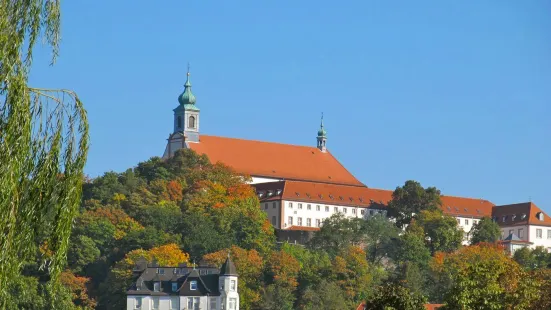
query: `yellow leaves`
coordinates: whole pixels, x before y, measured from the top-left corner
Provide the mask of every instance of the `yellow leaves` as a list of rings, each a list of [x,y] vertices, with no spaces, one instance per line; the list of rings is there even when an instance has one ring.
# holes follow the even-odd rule
[[[189,263],[189,254],[185,253],[181,250],[177,244],[168,244],[153,248],[147,251],[142,249],[134,250],[128,253],[127,254],[123,261],[125,265],[130,266],[134,265],[141,257],[149,262],[157,261],[158,264],[162,266],[176,266],[181,263]]]
[[[119,203],[126,200],[126,196],[123,194],[119,193],[115,193],[112,198],[113,202],[118,203],[116,204],[121,204]]]

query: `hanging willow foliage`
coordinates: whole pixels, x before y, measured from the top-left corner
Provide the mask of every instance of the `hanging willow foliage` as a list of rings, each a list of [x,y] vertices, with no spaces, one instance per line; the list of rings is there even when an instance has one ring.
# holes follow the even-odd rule
[[[54,63],[58,50],[60,23],[60,4],[58,0],[0,0],[0,309],[9,308],[7,285],[12,277],[18,276],[24,262],[39,259],[48,275],[51,289],[56,286],[58,276],[64,266],[72,222],[80,203],[83,173],[88,147],[88,126],[85,109],[75,93],[67,90],[51,90],[28,87],[28,75],[32,60],[32,50],[37,38],[43,38],[52,47]]]

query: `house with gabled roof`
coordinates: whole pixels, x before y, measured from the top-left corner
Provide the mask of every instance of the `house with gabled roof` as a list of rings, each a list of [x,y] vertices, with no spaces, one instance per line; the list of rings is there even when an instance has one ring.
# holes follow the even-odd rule
[[[174,130],[169,136],[163,157],[167,158],[173,155],[178,149],[185,148],[207,155],[212,162],[221,162],[231,167],[237,172],[251,177],[251,184],[255,187],[263,209],[274,227],[279,230],[310,231],[319,229],[325,219],[336,213],[341,213],[348,217],[367,218],[376,214],[386,214],[386,206],[392,198],[392,190],[369,188],[361,182],[332,155],[327,146],[327,134],[322,117],[320,127],[317,133],[315,146],[305,146],[204,135],[199,132],[200,111],[196,103],[196,98],[191,89],[190,74],[188,70],[184,91],[178,96],[179,105],[174,110]],[[511,223],[497,220],[506,238],[505,231],[515,230],[519,238],[551,249],[551,229],[546,229],[551,223],[551,219],[533,204],[520,204],[498,207],[489,200],[442,195],[442,212],[456,218],[458,225],[465,233],[464,245],[468,243],[469,232],[482,217],[502,218],[502,213],[515,218]],[[525,223],[519,220],[523,213],[529,221]],[[539,221],[536,216],[545,219]]]
[[[127,310],[223,310],[239,310],[238,275],[234,265],[229,256],[220,269],[214,266],[190,266],[185,264],[171,267],[159,266],[155,263],[149,264],[145,261],[138,262],[133,271],[135,276],[132,285],[127,291]]]

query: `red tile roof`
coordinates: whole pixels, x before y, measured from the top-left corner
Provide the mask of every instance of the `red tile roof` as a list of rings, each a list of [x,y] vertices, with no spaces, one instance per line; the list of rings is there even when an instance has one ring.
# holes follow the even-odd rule
[[[255,184],[254,185],[258,193],[262,193],[261,201],[265,201],[281,199],[324,204],[342,205],[346,205],[362,207],[372,207],[376,208],[385,207],[392,198],[393,191],[363,187],[352,186],[311,182],[293,181],[283,181],[279,182],[274,182]],[[444,213],[456,216],[473,217],[480,218],[484,216],[491,216],[494,204],[486,200],[471,198],[465,198],[442,195],[442,209]]]
[[[358,180],[329,152],[324,153],[315,147],[301,146],[222,137],[201,135],[199,143],[189,142],[189,148],[200,154],[206,154],[212,162],[221,162],[233,168],[239,173],[260,177],[277,178],[291,180],[305,180],[319,182],[360,186],[365,186]]]
[[[496,217],[497,223],[501,226],[533,225],[544,226],[551,226],[551,218],[532,202],[526,202],[522,203],[498,206],[493,207],[493,216]],[[541,212],[543,216],[543,221],[539,221],[538,216]],[[505,216],[505,221],[502,220]]]
[[[426,310],[436,310],[444,306],[444,304],[425,304],[425,306]]]

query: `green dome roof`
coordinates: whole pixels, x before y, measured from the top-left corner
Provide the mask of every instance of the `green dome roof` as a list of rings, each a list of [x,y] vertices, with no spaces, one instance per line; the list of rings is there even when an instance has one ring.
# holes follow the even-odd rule
[[[326,137],[327,133],[325,129],[324,130],[323,119],[323,113],[322,115],[321,121],[320,128],[318,131],[318,137]]]
[[[185,85],[184,83],[185,88],[183,92],[179,95],[178,100],[180,104],[184,106],[184,108],[189,109],[200,110],[195,106],[196,100],[195,96],[192,94],[191,87],[190,78],[190,74],[188,71],[187,75],[187,79]]]

